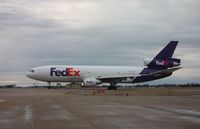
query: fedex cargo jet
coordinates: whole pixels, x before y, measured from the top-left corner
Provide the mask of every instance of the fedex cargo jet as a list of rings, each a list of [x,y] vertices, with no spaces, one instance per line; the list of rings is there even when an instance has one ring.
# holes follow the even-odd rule
[[[174,52],[178,43],[178,41],[171,41],[168,45],[153,58],[146,58],[144,59],[144,63],[145,67],[141,67],[119,66],[94,66],[62,65],[41,66],[34,68],[32,68],[27,75],[29,78],[41,81],[48,82],[50,87],[50,82],[82,82],[82,85],[87,86],[95,86],[104,83],[110,83],[110,85],[108,89],[116,89],[116,84],[119,83],[137,83],[150,81],[167,77],[171,75],[175,71],[181,68],[181,60],[176,58],[172,58]]]

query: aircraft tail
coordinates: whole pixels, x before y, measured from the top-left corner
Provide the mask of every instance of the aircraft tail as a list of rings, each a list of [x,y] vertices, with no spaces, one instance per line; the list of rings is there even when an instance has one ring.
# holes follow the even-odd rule
[[[170,41],[170,42],[166,47],[161,50],[163,51],[160,51],[157,55],[156,57],[155,55],[155,59],[167,59],[172,58],[174,52],[177,46],[178,42],[179,41]]]
[[[168,68],[176,66],[179,66],[181,62],[181,60],[180,59],[172,58],[173,55],[178,43],[178,41],[170,41],[170,43],[168,43],[168,45],[161,50],[153,59],[149,60],[150,59],[144,60],[145,65],[152,68]]]

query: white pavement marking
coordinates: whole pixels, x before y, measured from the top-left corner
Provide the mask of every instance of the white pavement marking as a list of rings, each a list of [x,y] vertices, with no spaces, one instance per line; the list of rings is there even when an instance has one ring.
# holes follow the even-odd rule
[[[196,111],[188,109],[183,109],[171,107],[165,107],[161,106],[160,108],[165,110],[168,111],[180,114],[181,114],[183,115],[179,116],[179,118],[184,119],[188,121],[194,122],[199,124],[200,122],[200,112],[198,111]]]
[[[0,102],[4,102],[6,100],[0,100]]]
[[[24,117],[26,121],[31,123],[31,129],[34,129],[32,117],[32,111],[30,107],[30,105],[27,105],[25,109],[25,113]]]

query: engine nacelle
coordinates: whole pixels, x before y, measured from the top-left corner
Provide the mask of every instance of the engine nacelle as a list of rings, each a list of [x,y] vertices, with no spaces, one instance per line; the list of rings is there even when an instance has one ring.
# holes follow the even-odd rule
[[[145,58],[144,61],[144,65],[150,67],[162,67],[166,68],[173,67],[181,65],[181,60],[179,59],[174,58],[166,59],[159,59]]]
[[[96,79],[97,78],[84,78],[82,85],[85,86],[95,86],[101,84],[103,83],[101,81]]]

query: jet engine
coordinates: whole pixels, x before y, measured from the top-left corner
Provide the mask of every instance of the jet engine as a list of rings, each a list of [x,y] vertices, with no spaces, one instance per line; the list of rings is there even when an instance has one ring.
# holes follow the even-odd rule
[[[94,86],[98,85],[102,83],[101,81],[96,79],[97,78],[84,78],[82,85],[83,86]]]
[[[181,65],[181,60],[179,59],[174,58],[166,59],[159,59],[145,58],[144,61],[144,65],[150,67],[161,67],[166,68],[173,67]]]

